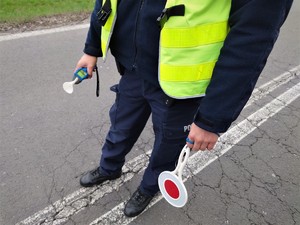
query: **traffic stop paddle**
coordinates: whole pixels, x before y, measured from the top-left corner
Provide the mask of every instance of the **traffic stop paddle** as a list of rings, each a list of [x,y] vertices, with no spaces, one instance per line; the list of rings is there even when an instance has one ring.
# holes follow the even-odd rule
[[[190,154],[190,148],[186,145],[185,145],[180,154],[178,161],[178,163],[174,171],[165,171],[160,174],[158,178],[158,182],[160,191],[161,191],[162,195],[168,203],[175,207],[179,208],[183,207],[186,203],[188,199],[188,194],[184,184],[182,180],[182,173]]]

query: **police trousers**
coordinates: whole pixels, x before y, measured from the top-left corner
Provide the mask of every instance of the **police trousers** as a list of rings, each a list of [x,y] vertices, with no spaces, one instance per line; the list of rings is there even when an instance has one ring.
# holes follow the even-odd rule
[[[122,167],[125,162],[125,156],[131,150],[144,128],[150,116],[152,117],[153,128],[155,137],[152,151],[148,165],[145,171],[139,188],[143,193],[154,196],[159,191],[158,184],[158,177],[161,172],[166,170],[171,171],[175,169],[176,162],[182,149],[186,142],[185,140],[188,135],[190,126],[193,121],[196,112],[200,104],[201,98],[188,99],[184,100],[176,100],[169,97],[163,92],[161,88],[146,81],[134,69],[133,71],[125,70],[118,84],[111,87],[111,90],[116,93],[116,99],[110,110],[110,117],[111,125],[104,144],[102,148],[102,152],[100,162],[100,170],[103,174],[107,175],[121,171]]]

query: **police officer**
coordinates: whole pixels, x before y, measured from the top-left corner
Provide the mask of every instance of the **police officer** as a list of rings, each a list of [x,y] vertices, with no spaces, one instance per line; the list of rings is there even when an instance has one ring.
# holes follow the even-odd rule
[[[83,55],[75,68],[87,67],[90,78],[98,57],[105,58],[109,47],[116,61],[121,77],[119,83],[111,88],[116,94],[116,99],[110,111],[111,126],[103,146],[99,167],[86,173],[80,180],[80,184],[86,188],[110,180],[116,179],[121,176],[126,154],[130,151],[151,115],[155,137],[152,153],[140,184],[127,203],[124,210],[125,215],[129,217],[137,216],[144,210],[158,190],[157,178],[163,170],[173,170],[182,147],[186,144],[193,150],[212,150],[217,142],[219,133],[226,132],[231,124],[238,116],[249,98],[277,38],[279,30],[287,16],[293,0],[204,0],[198,4],[197,0],[185,1],[176,1],[128,0],[97,0],[92,15]]]

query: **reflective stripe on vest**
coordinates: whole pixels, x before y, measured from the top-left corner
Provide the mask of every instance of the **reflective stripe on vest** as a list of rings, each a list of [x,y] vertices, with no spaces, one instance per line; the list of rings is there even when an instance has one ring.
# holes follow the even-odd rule
[[[102,26],[101,35],[101,47],[103,55],[103,60],[107,59],[106,58],[109,46],[109,43],[113,30],[117,16],[116,12],[117,10],[117,0],[106,0],[106,1],[110,1],[111,9],[111,11],[106,21],[105,22],[104,26]],[[103,0],[103,5],[105,4],[105,0],[104,2]]]
[[[218,58],[225,39],[228,32],[228,20],[231,3],[231,0],[202,0],[200,3],[199,0],[167,0],[166,9],[179,5],[184,4],[184,16],[171,15],[162,27],[160,39],[159,66],[159,83],[164,92],[171,97],[181,99],[199,97],[205,95],[206,89],[209,84],[215,64]]]

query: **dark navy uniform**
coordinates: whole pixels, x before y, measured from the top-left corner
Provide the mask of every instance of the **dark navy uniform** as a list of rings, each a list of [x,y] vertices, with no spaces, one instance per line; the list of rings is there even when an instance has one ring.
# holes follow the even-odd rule
[[[116,94],[116,100],[110,111],[111,126],[104,145],[102,149],[102,155],[100,165],[100,171],[104,174],[111,174],[120,171],[125,161],[126,154],[130,151],[143,129],[151,114],[155,136],[154,144],[149,164],[145,172],[140,189],[145,193],[153,195],[158,191],[157,180],[159,174],[164,170],[173,170],[175,167],[175,162],[181,150],[185,144],[185,140],[189,131],[188,127],[193,121],[194,116],[199,106],[200,99],[176,100],[170,98],[158,87],[143,79],[141,75],[135,70],[126,70],[119,83],[111,88]]]
[[[175,166],[175,162],[181,149],[184,145],[188,132],[185,127],[194,122],[199,127],[208,131],[218,133],[226,132],[230,125],[238,116],[248,100],[278,36],[280,27],[284,22],[292,4],[292,0],[233,0],[229,20],[230,30],[223,47],[218,61],[215,66],[211,82],[208,87],[205,97],[187,100],[175,100],[166,96],[161,89],[158,82],[158,50],[160,29],[157,24],[156,20],[165,6],[166,0],[120,0],[117,15],[117,19],[110,45],[111,51],[117,62],[119,70],[122,75],[119,84],[112,87],[112,90],[116,92],[116,100],[110,111],[111,127],[102,150],[100,166],[102,173],[109,174],[121,170],[125,160],[125,156],[131,149],[144,127],[151,114],[155,136],[155,140],[152,154],[141,184],[140,189],[146,193],[153,195],[158,191],[157,178],[160,172],[164,170],[172,170]],[[91,24],[87,38],[84,53],[101,58],[102,54],[100,44],[101,26],[97,21],[97,12],[101,9],[102,0],[97,0],[91,19]]]

